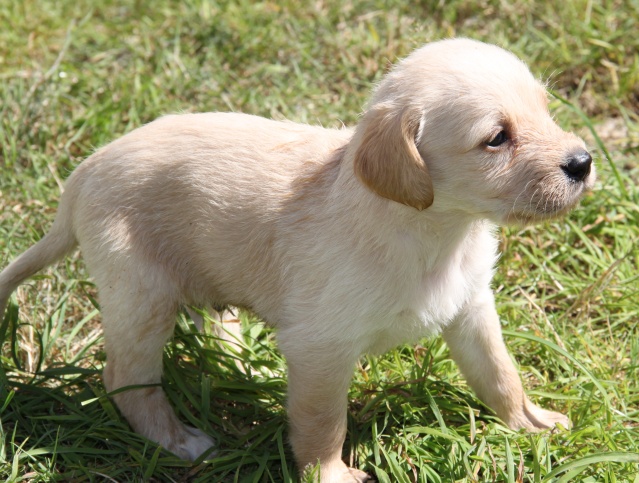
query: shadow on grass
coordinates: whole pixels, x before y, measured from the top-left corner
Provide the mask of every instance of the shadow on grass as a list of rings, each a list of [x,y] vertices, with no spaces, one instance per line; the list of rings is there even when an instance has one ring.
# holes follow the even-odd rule
[[[218,442],[218,455],[213,459],[193,464],[183,461],[133,432],[106,395],[101,378],[101,367],[87,367],[95,361],[94,357],[86,358],[77,364],[55,365],[33,374],[16,367],[22,355],[14,342],[19,322],[15,305],[9,311],[2,325],[1,341],[10,342],[9,357],[2,357],[0,367],[0,468],[13,460],[30,467],[39,475],[46,474],[50,481],[93,480],[100,475],[120,481],[141,481],[151,477],[156,481],[225,481],[237,478],[264,478],[268,481],[288,481],[295,472],[290,451],[286,441],[285,384],[283,377],[265,377],[259,372],[274,369],[280,364],[268,345],[255,340],[247,361],[242,362],[243,372],[215,337],[192,332],[179,323],[174,338],[165,349],[163,387],[178,415],[186,423],[201,428]],[[38,333],[36,340],[43,341]]]

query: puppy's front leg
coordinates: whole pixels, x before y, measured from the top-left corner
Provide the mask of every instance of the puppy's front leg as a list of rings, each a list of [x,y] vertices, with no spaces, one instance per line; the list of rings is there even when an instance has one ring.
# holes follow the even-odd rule
[[[342,449],[346,433],[347,420],[348,389],[357,355],[353,351],[353,347],[341,346],[340,342],[319,346],[316,341],[309,345],[295,341],[294,346],[291,340],[281,340],[281,346],[288,363],[288,383],[289,389],[288,410],[291,442],[300,471],[320,463],[320,483],[362,482],[367,480],[368,476],[365,472],[347,467],[341,459]]]
[[[495,308],[493,293],[487,289],[480,293],[469,303],[455,321],[444,330],[443,335],[451,351],[452,356],[465,376],[468,382],[477,394],[512,429],[526,428],[532,430],[552,427],[558,423],[566,427],[570,427],[570,420],[560,413],[544,410],[533,404],[524,393],[520,378],[503,342],[500,324]]]

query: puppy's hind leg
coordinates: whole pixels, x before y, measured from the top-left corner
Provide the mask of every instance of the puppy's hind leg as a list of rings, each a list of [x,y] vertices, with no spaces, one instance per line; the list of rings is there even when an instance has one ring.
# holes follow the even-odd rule
[[[184,459],[193,460],[212,448],[214,441],[198,429],[186,426],[179,421],[160,386],[162,370],[163,347],[174,331],[177,304],[175,291],[160,269],[153,269],[146,266],[142,270],[129,261],[125,266],[109,267],[109,274],[98,281],[102,310],[107,362],[104,374],[105,385],[109,392],[121,390],[112,396],[118,407],[135,431],[160,445]],[[142,388],[122,389],[129,386],[146,385]]]
[[[443,335],[450,349],[453,358],[460,367],[468,382],[482,400],[495,411],[498,416],[512,429],[525,428],[532,431],[552,427],[559,423],[566,428],[570,427],[570,420],[562,414],[542,409],[531,402],[524,392],[520,378],[503,342],[500,324],[494,305],[493,294],[488,289],[476,297],[463,311],[461,315],[443,331]]]

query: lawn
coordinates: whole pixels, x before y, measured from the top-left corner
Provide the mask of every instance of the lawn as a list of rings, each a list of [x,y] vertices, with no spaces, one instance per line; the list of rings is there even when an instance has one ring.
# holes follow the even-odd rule
[[[553,92],[551,108],[559,124],[584,136],[596,160],[599,177],[596,187],[567,218],[532,227],[501,229],[501,250],[494,286],[506,340],[533,401],[570,415],[574,428],[533,434],[509,431],[469,390],[439,337],[359,361],[351,389],[345,459],[384,482],[639,482],[639,108],[639,4],[636,0],[551,2],[547,1],[301,1],[70,1],[0,0],[0,263],[2,267],[42,236],[53,220],[64,179],[92,150],[163,114],[179,112],[235,111],[332,127],[355,124],[371,90],[391,64],[425,42],[460,35],[502,45],[524,59]],[[209,326],[199,334],[186,314],[181,314],[176,336],[166,348],[164,388],[182,418],[219,440],[219,456],[192,466],[133,433],[106,395],[100,375],[105,362],[95,290],[78,253],[30,280],[17,290],[0,329],[0,478],[9,481],[219,481],[282,482],[298,480],[285,429],[286,368],[270,330],[243,312],[244,345],[241,357],[230,355]]]

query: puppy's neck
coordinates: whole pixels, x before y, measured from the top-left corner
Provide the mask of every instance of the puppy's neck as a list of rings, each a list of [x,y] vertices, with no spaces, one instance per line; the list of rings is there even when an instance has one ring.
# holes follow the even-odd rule
[[[436,196],[433,204],[422,211],[382,197],[371,191],[359,181],[349,168],[348,157],[333,166],[332,169],[339,169],[339,174],[333,174],[328,203],[315,205],[315,209],[328,210],[333,221],[340,219],[340,224],[353,240],[353,244],[361,245],[394,247],[401,245],[397,253],[414,253],[416,257],[425,261],[427,269],[431,269],[447,258],[477,232],[492,227],[490,222],[471,214],[438,201]]]

